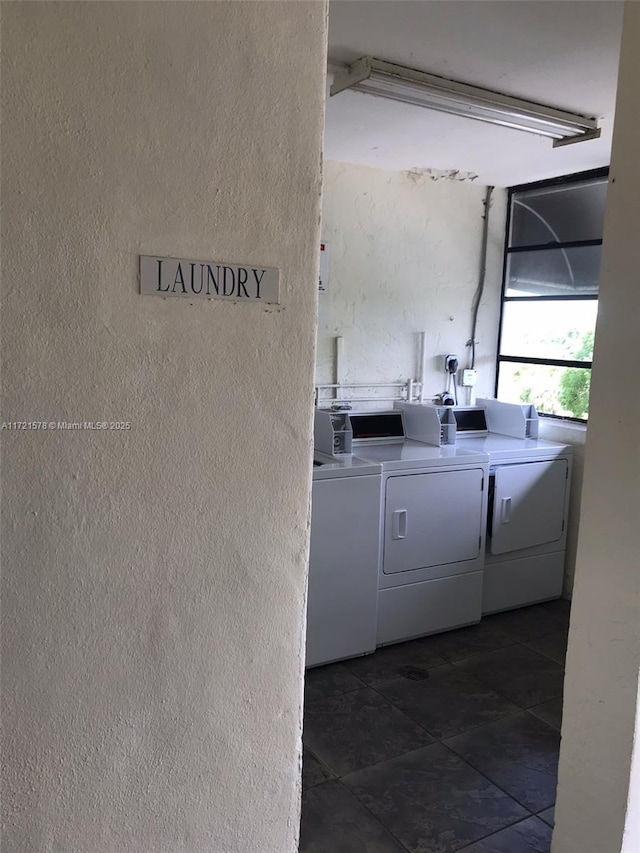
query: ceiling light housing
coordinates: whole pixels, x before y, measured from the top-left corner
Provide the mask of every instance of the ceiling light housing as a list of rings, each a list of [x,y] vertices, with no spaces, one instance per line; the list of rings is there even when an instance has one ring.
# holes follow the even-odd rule
[[[575,142],[598,138],[601,133],[597,120],[502,94],[478,87],[390,63],[367,56],[336,72],[330,91],[331,97],[348,89],[477,120],[552,138],[554,147]]]

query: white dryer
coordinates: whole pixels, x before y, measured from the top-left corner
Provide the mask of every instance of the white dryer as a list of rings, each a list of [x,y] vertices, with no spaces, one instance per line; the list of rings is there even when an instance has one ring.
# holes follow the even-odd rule
[[[378,586],[377,645],[384,645],[476,623],[481,619],[486,512],[488,491],[488,455],[462,446],[436,447],[406,437],[403,412],[349,412],[353,451],[360,458],[380,464],[382,471],[382,555]]]
[[[477,407],[453,409],[458,426],[455,446],[489,454],[490,472],[486,551],[482,613],[488,614],[556,598],[562,596],[573,449],[569,446],[524,435],[537,435],[537,429],[529,430],[531,424],[523,415],[537,416],[531,407],[510,405],[483,399]],[[511,432],[520,412],[522,429],[520,438],[498,432],[501,428]]]

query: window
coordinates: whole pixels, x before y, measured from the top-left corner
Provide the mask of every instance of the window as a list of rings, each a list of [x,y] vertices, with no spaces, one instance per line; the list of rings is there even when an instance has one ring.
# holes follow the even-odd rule
[[[601,248],[608,172],[604,169],[509,189],[509,200],[496,385],[496,396],[504,401],[534,403],[540,414],[582,420],[587,419],[594,332],[596,319]]]

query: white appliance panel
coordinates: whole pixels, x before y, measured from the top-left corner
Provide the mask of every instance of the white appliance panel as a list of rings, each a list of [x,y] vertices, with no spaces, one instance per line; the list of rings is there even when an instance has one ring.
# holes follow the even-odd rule
[[[381,476],[342,476],[314,481],[312,493],[312,512],[308,591],[306,667],[313,666],[374,651],[376,646],[377,605],[377,588],[380,548],[379,543]]]
[[[480,553],[483,527],[483,503],[481,496],[485,475],[481,468],[453,471],[433,472],[387,477],[386,490],[383,570],[386,575],[476,559]]]
[[[565,552],[561,550],[553,553],[523,557],[485,564],[482,597],[482,613],[485,615],[560,597],[563,589],[563,572]]]
[[[453,577],[441,578],[380,590],[377,641],[379,645],[394,643],[416,637],[469,625],[480,621],[483,583],[483,571],[476,571]]]
[[[496,466],[490,550],[492,554],[501,554],[553,542],[558,542],[563,538],[565,497],[568,480],[568,463],[566,459],[531,462]]]

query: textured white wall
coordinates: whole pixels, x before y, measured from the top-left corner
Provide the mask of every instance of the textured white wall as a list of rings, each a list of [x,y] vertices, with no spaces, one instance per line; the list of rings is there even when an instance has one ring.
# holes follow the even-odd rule
[[[640,739],[637,735],[640,731],[640,683],[636,700],[635,733],[631,762],[630,778],[622,846],[622,853],[636,853],[640,848]]]
[[[5,421],[131,421],[130,432],[4,432],[4,599],[5,853],[53,851],[68,853],[294,853],[297,839],[305,594],[309,519],[311,423],[326,27],[325,3],[142,3],[3,3],[3,195]],[[261,263],[281,268],[281,307],[138,296],[138,253]]]
[[[637,158],[640,118],[637,108],[637,88],[640,77],[640,3],[626,3],[612,158],[605,225],[599,305],[595,344],[579,541],[567,659],[563,730],[553,851],[559,853],[620,853],[626,819],[628,831],[624,844],[625,853],[636,853],[640,848],[637,821],[632,820],[639,807],[637,785],[629,786],[635,732],[640,656],[640,442],[638,436],[640,398],[637,392],[637,365],[640,360],[638,325],[640,311],[638,223],[640,219],[640,175]]]
[[[441,356],[453,352],[460,357],[460,366],[466,365],[471,325],[471,302],[478,282],[485,187],[461,182],[434,181],[423,174],[390,171],[336,162],[325,162],[322,234],[329,247],[329,292],[320,295],[316,380],[320,383],[335,382],[335,336],[344,336],[347,382],[392,382],[417,377],[417,333],[427,331],[427,364],[426,391],[429,396],[443,391],[445,381]],[[490,217],[489,250],[485,294],[480,307],[477,340],[478,396],[493,393],[507,191],[495,189]],[[466,402],[466,391],[461,392],[460,402]]]

